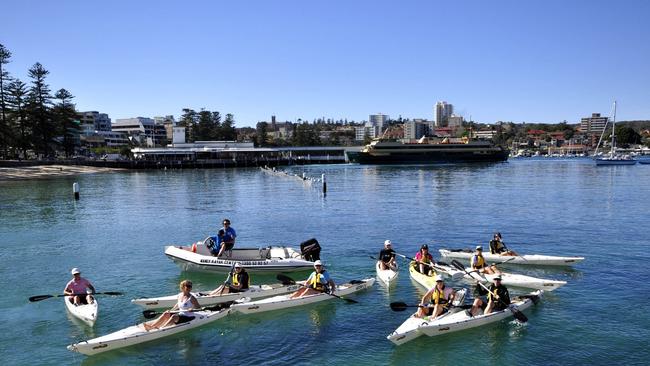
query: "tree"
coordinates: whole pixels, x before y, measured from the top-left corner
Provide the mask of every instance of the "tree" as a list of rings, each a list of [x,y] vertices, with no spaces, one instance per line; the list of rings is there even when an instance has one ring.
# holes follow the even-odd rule
[[[197,113],[193,109],[185,108],[184,107],[182,116],[181,116],[178,125],[185,127],[185,138],[186,142],[194,142],[194,130],[197,120]]]
[[[56,130],[52,120],[49,108],[52,98],[49,87],[45,82],[46,76],[50,73],[38,62],[29,69],[28,74],[31,79],[32,84],[29,90],[27,108],[27,117],[32,128],[32,138],[35,150],[40,153],[47,156],[53,151],[54,136],[56,136]]]
[[[235,124],[234,118],[233,114],[228,113],[221,127],[221,135],[224,141],[232,141],[236,140],[237,136],[236,131],[234,126]]]
[[[258,147],[262,147],[266,145],[268,140],[267,139],[268,124],[265,122],[258,122],[257,127],[256,140]]]
[[[212,131],[210,131],[210,139],[218,141],[219,140],[223,140],[222,135],[222,131],[221,116],[220,112],[216,111],[215,111],[211,113],[212,127]]]
[[[198,124],[195,125],[196,129],[194,136],[195,141],[204,141],[211,140],[212,134],[214,130],[213,126],[212,113],[207,110],[201,110],[198,114]]]
[[[7,154],[7,150],[11,140],[10,128],[7,119],[6,88],[6,84],[10,81],[9,74],[3,67],[10,62],[11,53],[4,45],[0,44],[0,148],[2,151],[2,156],[6,158]]]
[[[52,116],[59,132],[63,137],[62,144],[67,157],[74,155],[75,149],[79,144],[79,133],[80,127],[75,108],[72,102],[73,97],[71,93],[65,89],[61,89],[56,92],[55,97],[59,101],[52,110]]]
[[[27,84],[17,79],[13,79],[7,87],[7,105],[9,110],[8,119],[9,124],[8,128],[12,133],[15,148],[22,152],[23,158],[27,159],[26,152],[31,146],[30,135],[31,137],[31,129],[28,122],[26,111],[26,106],[28,95]]]
[[[622,147],[626,147],[630,144],[641,144],[641,137],[635,130],[630,127],[624,126],[616,126],[616,141],[618,145]]]

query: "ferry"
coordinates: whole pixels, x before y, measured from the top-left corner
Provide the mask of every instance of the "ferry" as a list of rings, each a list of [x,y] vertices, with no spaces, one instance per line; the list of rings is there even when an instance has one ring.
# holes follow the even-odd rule
[[[359,152],[346,152],[349,162],[364,164],[426,164],[459,163],[494,162],[507,161],[509,154],[509,150],[485,140],[472,140],[465,138],[452,139],[448,138],[440,139],[424,137],[414,142],[406,142],[396,139],[376,139],[366,146]]]

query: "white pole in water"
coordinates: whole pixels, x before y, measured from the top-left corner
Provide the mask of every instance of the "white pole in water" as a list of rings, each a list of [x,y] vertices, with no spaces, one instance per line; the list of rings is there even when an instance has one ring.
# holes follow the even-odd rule
[[[326,195],[327,191],[327,185],[325,175],[323,172],[321,179],[322,181],[322,190],[324,195]]]
[[[74,198],[77,200],[79,200],[80,196],[80,193],[79,184],[76,182],[73,183],[73,188]]]

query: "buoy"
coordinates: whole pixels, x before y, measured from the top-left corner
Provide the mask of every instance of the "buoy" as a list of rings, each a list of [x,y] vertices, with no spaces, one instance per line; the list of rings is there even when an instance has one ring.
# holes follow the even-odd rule
[[[195,253],[196,253],[197,249],[197,245],[198,244],[194,243],[192,245],[192,252]]]
[[[79,184],[76,182],[74,182],[73,185],[73,190],[74,198],[77,200],[79,200],[80,196]]]

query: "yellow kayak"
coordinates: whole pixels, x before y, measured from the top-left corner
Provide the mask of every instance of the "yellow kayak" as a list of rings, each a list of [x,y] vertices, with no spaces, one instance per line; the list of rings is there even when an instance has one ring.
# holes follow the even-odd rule
[[[436,284],[435,276],[438,274],[434,270],[432,276],[428,276],[419,272],[415,270],[415,262],[412,261],[409,265],[409,276],[419,284],[428,290],[432,288]]]

